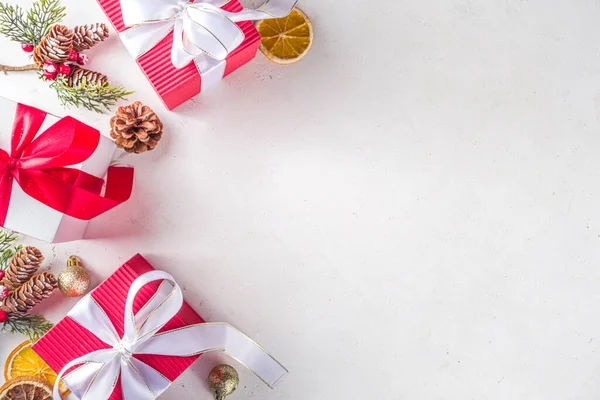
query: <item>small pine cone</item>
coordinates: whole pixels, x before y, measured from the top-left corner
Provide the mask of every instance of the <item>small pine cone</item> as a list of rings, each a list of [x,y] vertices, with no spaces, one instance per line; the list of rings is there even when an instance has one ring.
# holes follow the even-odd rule
[[[73,40],[74,32],[64,25],[54,25],[46,36],[34,50],[33,59],[38,67],[42,68],[45,62],[53,62],[57,64],[66,63],[73,48]]]
[[[67,82],[69,87],[76,87],[82,82],[85,77],[86,84],[96,84],[103,85],[108,82],[107,76],[101,73],[86,69],[80,67],[72,64],[71,68],[71,72],[68,77]]]
[[[40,250],[32,246],[28,246],[19,250],[12,258],[5,273],[5,276],[2,282],[4,286],[6,286],[9,291],[13,291],[29,280],[34,275],[44,259],[44,257]]]
[[[111,119],[111,137],[115,140],[117,147],[123,148],[126,152],[137,154],[152,150],[157,146],[162,136],[163,124],[155,112],[149,107],[144,105],[139,101],[124,107],[119,107],[115,115]]]
[[[108,27],[102,23],[94,23],[96,24],[77,26],[73,30],[74,34],[73,43],[73,47],[78,53],[89,49],[101,42],[109,38],[110,33]]]
[[[37,305],[44,299],[49,297],[54,290],[58,287],[58,283],[56,277],[50,273],[45,272],[31,278],[31,279],[14,291],[10,292],[9,296],[4,301],[1,309],[12,316],[25,316]]]

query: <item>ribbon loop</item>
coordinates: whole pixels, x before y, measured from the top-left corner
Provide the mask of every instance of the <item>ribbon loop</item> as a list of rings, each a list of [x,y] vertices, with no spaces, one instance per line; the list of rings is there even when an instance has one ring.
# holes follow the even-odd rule
[[[182,291],[172,276],[164,272],[155,270],[144,274],[137,278],[130,287],[125,305],[124,332],[123,338],[119,338],[115,328],[102,307],[88,294],[69,312],[68,317],[92,333],[111,348],[99,350],[69,362],[59,374],[54,389],[54,399],[60,399],[59,382],[63,376],[75,394],[84,394],[82,399],[109,399],[119,377],[124,400],[146,400],[155,399],[169,387],[171,382],[162,374],[136,357],[144,354],[185,357],[212,351],[223,351],[247,367],[272,388],[287,374],[287,370],[261,347],[238,330],[225,323],[206,323],[188,326],[170,331],[158,333],[179,311],[183,303]],[[138,293],[145,285],[159,280],[163,281],[155,294],[137,314],[133,314],[133,304]],[[79,368],[71,369],[82,364]]]
[[[121,33],[122,40],[133,57],[137,58],[154,47],[173,29],[174,38],[171,57],[173,65],[177,68],[183,68],[195,59],[205,55],[217,60],[225,60],[231,52],[241,45],[245,37],[243,31],[237,26],[237,22],[286,17],[296,5],[297,0],[266,0],[262,6],[255,10],[244,10],[238,13],[228,12],[220,8],[232,0],[200,0],[193,2],[182,0],[121,0],[121,6],[124,23],[129,29]]]

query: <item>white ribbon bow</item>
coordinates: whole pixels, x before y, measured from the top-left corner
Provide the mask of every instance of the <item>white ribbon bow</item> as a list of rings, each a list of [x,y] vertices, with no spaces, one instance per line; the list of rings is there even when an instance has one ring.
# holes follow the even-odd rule
[[[172,62],[176,68],[182,68],[198,57],[205,55],[219,61],[223,60],[244,41],[244,34],[235,22],[284,17],[289,14],[298,0],[268,0],[256,10],[246,10],[236,13],[225,11],[219,8],[232,0],[200,0],[192,3],[187,0],[120,0],[124,24],[131,28],[121,33],[122,40],[130,53],[137,58],[151,49],[173,30],[175,35],[171,54]]]
[[[287,373],[286,369],[255,342],[228,324],[222,323],[203,323],[161,333],[156,333],[178,313],[183,303],[182,291],[171,275],[161,271],[152,271],[138,277],[130,288],[125,307],[124,334],[121,339],[112,323],[100,305],[88,294],[69,312],[68,316],[95,335],[110,348],[96,351],[69,362],[59,374],[54,387],[54,399],[60,399],[59,386],[60,379],[64,378],[72,392],[82,399],[97,400],[110,398],[120,375],[123,400],[138,400],[155,399],[167,389],[171,382],[158,371],[133,356],[139,354],[147,354],[186,357],[217,350],[223,351],[252,371],[268,385],[273,388]],[[147,284],[159,280],[164,280],[156,293],[137,314],[133,315],[133,304],[138,291]],[[80,366],[67,374],[70,368]]]

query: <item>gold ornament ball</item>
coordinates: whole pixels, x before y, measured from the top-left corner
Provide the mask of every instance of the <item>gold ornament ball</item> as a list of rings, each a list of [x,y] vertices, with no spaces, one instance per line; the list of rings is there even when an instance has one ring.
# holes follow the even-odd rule
[[[223,400],[237,389],[239,382],[239,376],[236,370],[229,365],[223,364],[212,369],[208,377],[208,381],[210,389],[215,395],[215,400]]]
[[[58,285],[60,290],[65,296],[76,297],[84,295],[89,289],[91,282],[89,273],[81,264],[79,258],[75,256],[71,256],[67,263],[67,268],[60,273],[58,277]]]

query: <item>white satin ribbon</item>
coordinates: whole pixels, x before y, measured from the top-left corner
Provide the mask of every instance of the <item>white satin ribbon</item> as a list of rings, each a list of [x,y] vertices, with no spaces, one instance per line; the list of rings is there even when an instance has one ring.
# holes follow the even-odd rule
[[[196,59],[208,57],[212,59],[211,65],[223,60],[244,41],[244,34],[236,22],[286,17],[296,4],[298,0],[267,0],[262,6],[255,10],[246,9],[235,14],[219,8],[232,0],[201,0],[191,3],[186,0],[121,0],[122,13],[125,25],[131,28],[121,33],[121,38],[131,55],[136,59],[151,49],[173,30],[174,34],[174,41],[171,54],[172,62],[176,68],[183,68]]]
[[[125,306],[124,335],[120,338],[114,326],[101,306],[88,293],[67,315],[111,348],[95,351],[69,362],[59,374],[54,387],[54,399],[60,399],[59,382],[63,377],[73,393],[83,399],[91,400],[108,399],[116,386],[120,375],[123,400],[145,400],[155,399],[167,389],[171,382],[158,371],[132,356],[139,354],[145,354],[186,357],[210,351],[222,351],[238,361],[252,371],[268,385],[273,388],[287,374],[287,370],[254,341],[226,323],[206,323],[189,326],[161,333],[156,333],[178,313],[183,303],[182,291],[171,275],[161,271],[152,271],[138,277],[130,288]],[[137,314],[133,315],[133,304],[138,291],[147,284],[159,280],[163,280],[156,293]],[[74,366],[80,366],[68,373]]]

